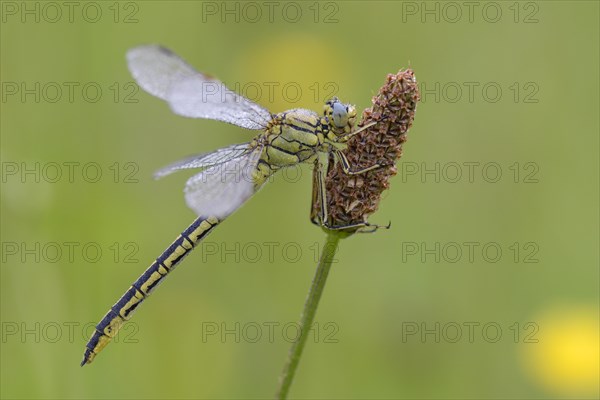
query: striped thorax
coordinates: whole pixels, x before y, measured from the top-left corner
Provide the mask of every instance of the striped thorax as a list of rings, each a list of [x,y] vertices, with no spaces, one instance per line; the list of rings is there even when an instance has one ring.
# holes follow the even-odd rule
[[[316,159],[318,151],[329,152],[329,144],[342,143],[346,141],[346,135],[350,133],[355,120],[356,114],[354,106],[341,103],[336,97],[326,103],[324,107],[324,115],[320,116],[314,111],[303,109],[293,109],[274,115],[267,127],[264,134],[260,135],[253,143],[264,143],[264,148],[257,167],[263,178],[267,178],[279,169],[303,163],[311,163]]]

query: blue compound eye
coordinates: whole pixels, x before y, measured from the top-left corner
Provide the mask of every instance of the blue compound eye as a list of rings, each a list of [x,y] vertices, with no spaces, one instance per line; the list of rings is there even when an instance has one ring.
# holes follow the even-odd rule
[[[333,103],[333,110],[332,114],[333,120],[334,125],[339,128],[343,128],[347,123],[348,116],[347,109],[344,105],[338,102],[334,102],[336,103]]]

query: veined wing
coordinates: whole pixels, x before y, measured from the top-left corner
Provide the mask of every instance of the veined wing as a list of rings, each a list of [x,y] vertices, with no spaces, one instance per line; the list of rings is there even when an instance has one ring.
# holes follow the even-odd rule
[[[253,150],[250,146],[250,143],[244,143],[242,144],[237,144],[219,149],[215,151],[194,156],[178,161],[160,169],[154,173],[154,178],[158,179],[182,169],[203,168],[207,168],[227,162],[236,158],[241,157]]]
[[[147,92],[168,102],[174,113],[184,116],[195,118],[204,118],[222,121],[250,129],[264,129],[271,118],[270,112],[246,98],[230,90],[219,80],[199,72],[189,65],[182,59],[168,49],[155,45],[147,45],[130,49],[127,53],[127,61],[130,72],[139,85]]]
[[[263,183],[256,180],[254,175],[263,147],[260,146],[242,156],[220,164],[215,165],[190,178],[187,182],[185,189],[185,197],[188,206],[200,216],[207,215],[214,216],[220,220],[224,219],[236,210],[248,199],[259,190]]]

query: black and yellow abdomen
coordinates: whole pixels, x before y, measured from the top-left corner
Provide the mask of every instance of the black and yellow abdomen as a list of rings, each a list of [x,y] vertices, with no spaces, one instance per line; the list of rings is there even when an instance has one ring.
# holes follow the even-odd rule
[[[199,217],[170,245],[130,287],[98,324],[86,346],[82,366],[91,363],[96,355],[109,343],[126,321],[130,319],[133,313],[137,308],[150,294],[153,290],[203,238],[215,228],[220,222],[216,217]]]

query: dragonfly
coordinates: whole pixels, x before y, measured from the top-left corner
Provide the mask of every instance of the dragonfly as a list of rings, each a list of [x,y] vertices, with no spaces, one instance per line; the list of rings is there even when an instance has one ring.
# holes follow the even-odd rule
[[[344,172],[351,174],[360,174],[380,166],[376,165],[360,170],[353,170],[341,150],[346,140],[371,125],[355,129],[356,111],[355,106],[343,103],[334,97],[325,103],[323,115],[304,109],[292,109],[275,115],[259,105],[227,88],[221,81],[207,74],[199,72],[170,50],[157,45],[144,45],[129,50],[126,57],[129,70],[140,87],[150,94],[166,101],[174,113],[185,117],[210,119],[225,122],[250,130],[260,131],[251,141],[226,147],[179,161],[157,171],[154,177],[161,178],[179,170],[200,169],[186,183],[184,192],[186,203],[198,216],[128,289],[99,322],[87,344],[81,366],[91,363],[99,352],[111,341],[140,305],[164,279],[202,240],[264,185],[274,173],[281,169],[303,163],[313,163],[318,171],[315,186],[320,206],[320,216],[312,221],[330,229],[345,229],[358,226],[332,226],[328,223],[324,184],[326,168],[331,159],[341,162]],[[366,222],[360,226],[370,226]]]

